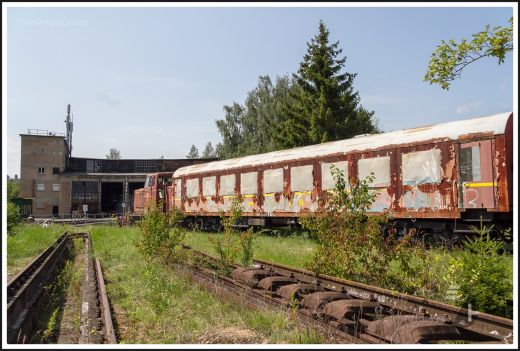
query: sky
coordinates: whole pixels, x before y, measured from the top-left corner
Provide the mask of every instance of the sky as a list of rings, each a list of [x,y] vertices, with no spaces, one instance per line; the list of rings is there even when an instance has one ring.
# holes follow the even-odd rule
[[[338,41],[347,59],[343,72],[355,73],[354,90],[359,92],[362,106],[374,112],[383,132],[487,115],[513,110],[513,58],[510,52],[501,66],[492,57],[468,65],[448,91],[423,81],[431,54],[442,40],[469,38],[487,26],[507,26],[513,7],[305,7],[301,7],[139,8],[7,8],[5,70],[7,106],[3,115],[7,128],[4,146],[7,150],[7,167],[3,172],[13,176],[20,173],[20,134],[32,128],[65,133],[66,106],[71,104],[74,121],[72,157],[104,158],[111,147],[119,149],[123,158],[184,158],[193,143],[202,151],[208,140],[214,145],[221,140],[215,121],[224,117],[223,106],[234,102],[243,103],[249,91],[254,89],[261,74],[273,77],[296,73],[312,37],[317,34],[319,21],[323,20],[330,32],[330,42]]]

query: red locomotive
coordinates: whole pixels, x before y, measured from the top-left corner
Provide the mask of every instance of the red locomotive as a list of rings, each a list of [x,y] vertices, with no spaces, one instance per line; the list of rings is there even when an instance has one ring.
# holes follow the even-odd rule
[[[297,219],[322,209],[324,194],[335,186],[330,171],[331,164],[342,170],[352,183],[373,173],[376,179],[371,188],[379,193],[371,209],[373,213],[387,213],[394,218],[393,223],[402,233],[413,227],[436,237],[470,232],[469,226],[478,222],[491,223],[500,228],[512,226],[513,184],[513,112],[379,134],[358,136],[350,139],[183,167],[173,172],[173,185],[163,189],[163,194],[168,193],[165,210],[175,206],[184,210],[187,222],[205,229],[218,228],[221,211],[228,215],[235,196],[242,197],[243,225],[284,225],[297,224]],[[151,185],[149,191],[158,192],[162,188]],[[160,198],[157,192],[154,201]]]

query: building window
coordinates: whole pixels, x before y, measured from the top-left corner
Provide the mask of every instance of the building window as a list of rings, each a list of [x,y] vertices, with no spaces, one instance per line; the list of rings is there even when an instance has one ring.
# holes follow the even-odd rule
[[[375,178],[373,183],[369,186],[373,188],[376,187],[388,187],[390,184],[390,156],[385,156],[383,157],[379,157],[362,159],[358,160],[358,179],[363,180],[372,173]]]
[[[60,191],[60,184],[52,184],[52,191]]]
[[[203,195],[206,196],[212,196],[216,195],[216,176],[212,176],[210,177],[203,177]]]
[[[283,168],[273,169],[265,170],[263,176],[263,181],[264,193],[274,193],[283,191]]]
[[[336,182],[332,173],[331,166],[334,165],[338,170],[342,172],[347,187],[349,186],[348,165],[347,161],[338,161],[331,163],[324,163],[321,165],[322,169],[322,190],[331,190],[335,188]]]
[[[53,174],[59,174],[60,170],[60,168],[58,167],[53,167]]]
[[[481,179],[480,150],[480,146],[471,146],[473,147],[460,148],[460,163],[461,181],[463,182],[480,181]]]
[[[44,174],[44,168],[42,167],[38,167],[38,174]]]
[[[45,189],[45,185],[43,183],[39,183],[38,185],[37,183],[37,191],[44,191]]]
[[[257,194],[257,179],[258,175],[257,172],[252,172],[248,173],[242,173],[241,176],[241,193],[242,195],[251,194]]]
[[[307,165],[305,166],[291,167],[291,184],[290,182],[292,192],[299,191],[306,191],[313,190],[314,185],[313,182],[313,165]]]

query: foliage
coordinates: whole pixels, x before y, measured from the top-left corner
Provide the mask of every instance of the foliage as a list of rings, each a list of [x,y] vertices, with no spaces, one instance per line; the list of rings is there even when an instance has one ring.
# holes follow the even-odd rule
[[[225,217],[223,212],[221,212],[221,221],[224,231],[223,237],[215,237],[209,238],[220,260],[224,274],[230,274],[232,266],[238,257],[240,249],[240,238],[234,227],[237,222],[240,218],[242,213],[241,204],[237,197],[233,199],[231,216]]]
[[[249,265],[252,261],[254,254],[254,236],[252,228],[243,232],[236,230],[235,227],[242,215],[242,205],[240,197],[235,197],[232,203],[231,214],[229,217],[225,217],[223,212],[221,212],[221,221],[224,231],[223,235],[209,238],[209,239],[223,266],[223,270],[225,274],[230,274],[232,265],[239,259],[241,264],[245,266]]]
[[[223,142],[218,144],[216,150],[217,156],[221,158],[229,158],[278,150],[284,147],[276,140],[277,125],[286,119],[287,113],[283,110],[283,106],[290,103],[291,98],[289,92],[299,88],[288,76],[277,77],[274,84],[269,76],[260,76],[256,87],[248,93],[244,104],[235,103],[224,106],[224,119],[217,120],[216,124]]]
[[[379,132],[373,121],[374,112],[370,112],[359,106],[359,94],[353,90],[353,82],[356,75],[347,72],[341,73],[346,61],[346,57],[338,58],[343,50],[338,48],[339,42],[329,44],[329,31],[321,20],[319,26],[319,33],[307,44],[308,48],[297,74],[292,74],[300,88],[292,92],[290,103],[285,105],[285,110],[289,117],[280,124],[278,140],[287,148],[307,145],[350,138],[359,134]]]
[[[509,19],[510,26],[506,27],[498,26],[491,29],[488,24],[483,31],[471,35],[474,37],[469,41],[463,38],[459,44],[453,39],[447,42],[443,40],[437,47],[433,53],[430,60],[427,72],[424,77],[424,81],[434,84],[439,84],[442,89],[449,89],[451,81],[460,77],[463,69],[470,64],[485,57],[494,57],[498,59],[498,64],[503,63],[507,53],[513,51],[513,17]]]
[[[9,179],[7,182],[7,199],[9,200],[20,197],[20,180]]]
[[[214,158],[216,157],[216,153],[210,141],[206,145],[205,149],[204,149],[202,154],[202,158]]]
[[[144,262],[133,242],[141,236],[139,228],[97,225],[91,227],[93,249],[102,266],[108,295],[114,312],[115,327],[119,343],[146,344],[198,344],[200,335],[210,330],[219,330],[230,327],[252,330],[259,335],[259,344],[264,341],[269,344],[285,343],[291,342],[296,334],[304,332],[298,322],[290,320],[283,311],[265,310],[252,310],[242,303],[225,301],[202,288],[172,269],[172,265],[166,265],[159,261],[150,261]],[[203,233],[209,237],[216,233]],[[203,242],[208,245],[207,238]]]
[[[187,159],[198,159],[199,157],[199,152],[197,147],[193,144],[192,145],[189,152],[186,156]]]
[[[109,154],[106,154],[106,159],[116,160],[117,159],[121,159],[121,155],[120,151],[116,148],[112,148],[109,150]]]
[[[163,212],[161,203],[155,205],[150,203],[143,218],[138,224],[141,234],[137,242],[137,246],[140,252],[144,254],[148,259],[157,258],[161,259],[165,262],[178,257],[176,248],[181,246],[185,238],[185,232],[178,226],[174,226],[182,216],[182,212],[178,211],[174,211],[167,213]]]
[[[21,219],[19,209],[19,207],[12,202],[11,201],[7,201],[7,232],[10,236],[14,234],[14,228],[20,223]]]
[[[349,138],[355,135],[378,132],[377,123],[373,111],[366,110],[359,103],[358,92],[354,93],[352,85],[355,74],[339,73],[345,64],[345,58],[339,59],[335,58],[342,52],[337,43],[329,45],[328,40],[329,33],[324,24],[320,21],[320,32],[308,45],[308,50],[297,74],[279,77],[273,82],[269,76],[260,76],[256,87],[248,93],[244,104],[236,103],[224,106],[224,118],[215,121],[222,140],[216,147],[217,157],[224,159],[279,150],[287,148]]]
[[[473,238],[468,238],[464,240],[464,250],[462,250],[450,260],[449,273],[446,278],[458,289],[454,299],[457,304],[466,308],[471,304],[471,309],[499,315],[506,316],[507,299],[511,297],[513,288],[511,279],[508,279],[508,270],[504,265],[499,253],[502,249],[502,243],[498,240],[491,238],[490,233],[494,227],[483,227],[479,228],[471,227],[478,235]]]
[[[249,228],[247,231],[243,231],[240,235],[240,244],[242,253],[240,262],[242,266],[246,267],[252,264],[254,253],[254,239],[253,228]]]
[[[302,225],[314,232],[318,245],[312,261],[306,266],[318,274],[329,274],[371,284],[385,281],[387,269],[392,257],[391,252],[395,245],[395,240],[391,235],[384,239],[381,233],[381,227],[387,220],[386,216],[373,215],[369,216],[365,214],[374,200],[376,193],[369,188],[374,179],[373,175],[368,176],[367,179],[361,180],[352,187],[348,186],[341,171],[332,165],[331,170],[336,183],[335,188],[328,201],[327,210],[314,216],[305,218],[301,220]]]

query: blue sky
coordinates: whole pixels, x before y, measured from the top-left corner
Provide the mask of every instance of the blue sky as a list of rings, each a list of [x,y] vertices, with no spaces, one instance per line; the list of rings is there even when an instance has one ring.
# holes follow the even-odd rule
[[[330,41],[339,41],[347,60],[345,70],[357,74],[353,87],[360,93],[362,106],[374,111],[382,129],[388,131],[509,111],[513,111],[513,58],[509,53],[504,64],[498,65],[496,59],[484,59],[467,67],[448,91],[422,81],[431,53],[442,40],[468,38],[486,26],[506,25],[513,12],[513,8],[440,8],[283,8],[7,8],[7,117],[7,175],[19,174],[20,156],[20,134],[32,128],[63,132],[67,104],[71,104],[74,115],[73,156],[103,158],[111,147],[119,148],[123,158],[184,158],[193,143],[202,151],[208,140],[215,144],[221,140],[214,121],[223,117],[223,105],[244,101],[247,92],[254,88],[260,75],[278,76],[296,72],[307,48],[306,44],[317,33],[319,20],[323,20],[330,31]]]

